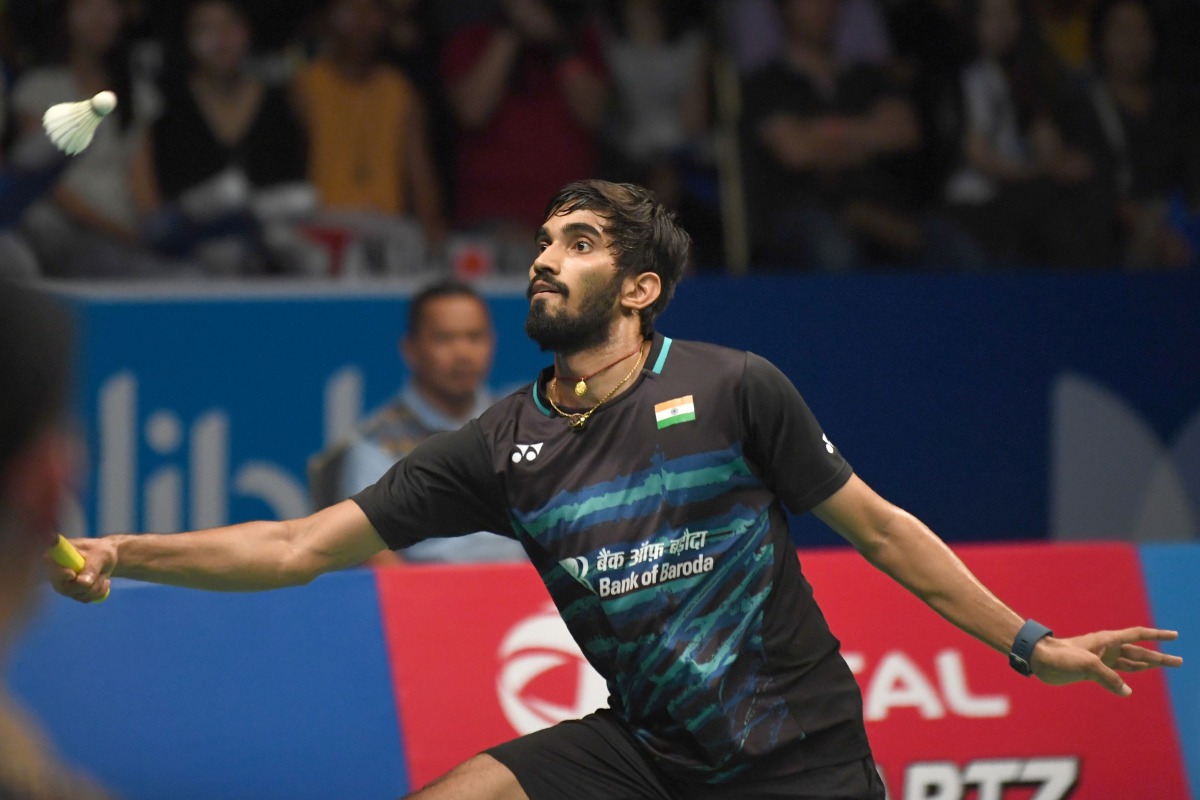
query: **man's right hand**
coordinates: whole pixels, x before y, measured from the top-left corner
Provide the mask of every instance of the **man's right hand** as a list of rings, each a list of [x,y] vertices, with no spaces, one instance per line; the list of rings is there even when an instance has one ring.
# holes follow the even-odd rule
[[[115,537],[106,537],[97,539],[87,538],[70,540],[72,544],[85,559],[85,565],[79,572],[60,566],[47,555],[45,560],[51,585],[60,594],[83,603],[99,602],[108,595],[110,588],[110,577],[117,562],[117,551]]]

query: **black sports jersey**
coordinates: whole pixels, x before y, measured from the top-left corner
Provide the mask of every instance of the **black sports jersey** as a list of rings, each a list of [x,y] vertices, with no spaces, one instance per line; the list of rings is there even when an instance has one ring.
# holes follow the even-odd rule
[[[552,367],[459,431],[432,437],[355,499],[388,545],[397,549],[429,536],[447,536],[485,529],[514,535],[525,547],[571,632],[592,665],[609,682],[611,707],[668,773],[716,782],[729,779],[762,757],[797,746],[807,768],[867,757],[858,688],[800,570],[783,507],[800,514],[828,497],[848,481],[852,469],[825,436],[795,387],[773,365],[753,354],[657,336],[635,385],[595,411],[582,431],[573,431],[545,400]],[[828,730],[821,747],[800,747],[804,739]]]

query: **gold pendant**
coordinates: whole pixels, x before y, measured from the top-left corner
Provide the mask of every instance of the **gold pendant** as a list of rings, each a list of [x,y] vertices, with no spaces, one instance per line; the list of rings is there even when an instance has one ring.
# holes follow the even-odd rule
[[[577,397],[583,397],[587,393],[588,389],[586,382],[581,378],[576,384],[574,388],[574,392]]]
[[[586,417],[576,417],[568,419],[569,426],[574,430],[582,430],[586,422]]]

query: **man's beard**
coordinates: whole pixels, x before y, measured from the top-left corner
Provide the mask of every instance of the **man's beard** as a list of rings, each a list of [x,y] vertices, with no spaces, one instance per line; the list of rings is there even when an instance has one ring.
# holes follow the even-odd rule
[[[620,275],[614,275],[610,281],[593,289],[585,284],[581,288],[585,295],[579,311],[573,314],[563,309],[553,313],[549,308],[549,301],[541,298],[532,301],[525,325],[526,333],[541,349],[567,355],[579,352],[602,343],[608,336],[612,310],[619,295],[621,283]],[[565,304],[569,296],[569,291],[565,285],[547,276],[538,276],[534,280],[553,285]]]

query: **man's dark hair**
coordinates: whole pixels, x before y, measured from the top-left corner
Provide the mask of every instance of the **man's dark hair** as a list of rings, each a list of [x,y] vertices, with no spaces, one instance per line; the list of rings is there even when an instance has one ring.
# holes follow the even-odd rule
[[[598,180],[586,180],[572,183],[563,188],[548,204],[545,218],[581,210],[592,211],[606,220],[605,232],[612,239],[616,268],[621,276],[634,276],[646,272],[653,272],[661,278],[662,290],[658,300],[641,312],[641,329],[643,337],[649,337],[654,331],[654,322],[667,306],[687,265],[691,243],[690,236],[679,225],[675,214],[658,201],[651,191],[632,184],[619,184]]]
[[[485,312],[489,311],[487,304],[479,293],[471,285],[452,279],[447,279],[435,282],[422,288],[413,298],[410,305],[406,335],[411,339],[416,337],[419,332],[422,319],[429,303],[434,300],[450,297],[466,297],[475,300],[484,308]]]
[[[0,477],[19,454],[34,441],[39,433],[62,420],[67,403],[71,365],[72,329],[70,317],[59,305],[40,292],[0,280]]]

